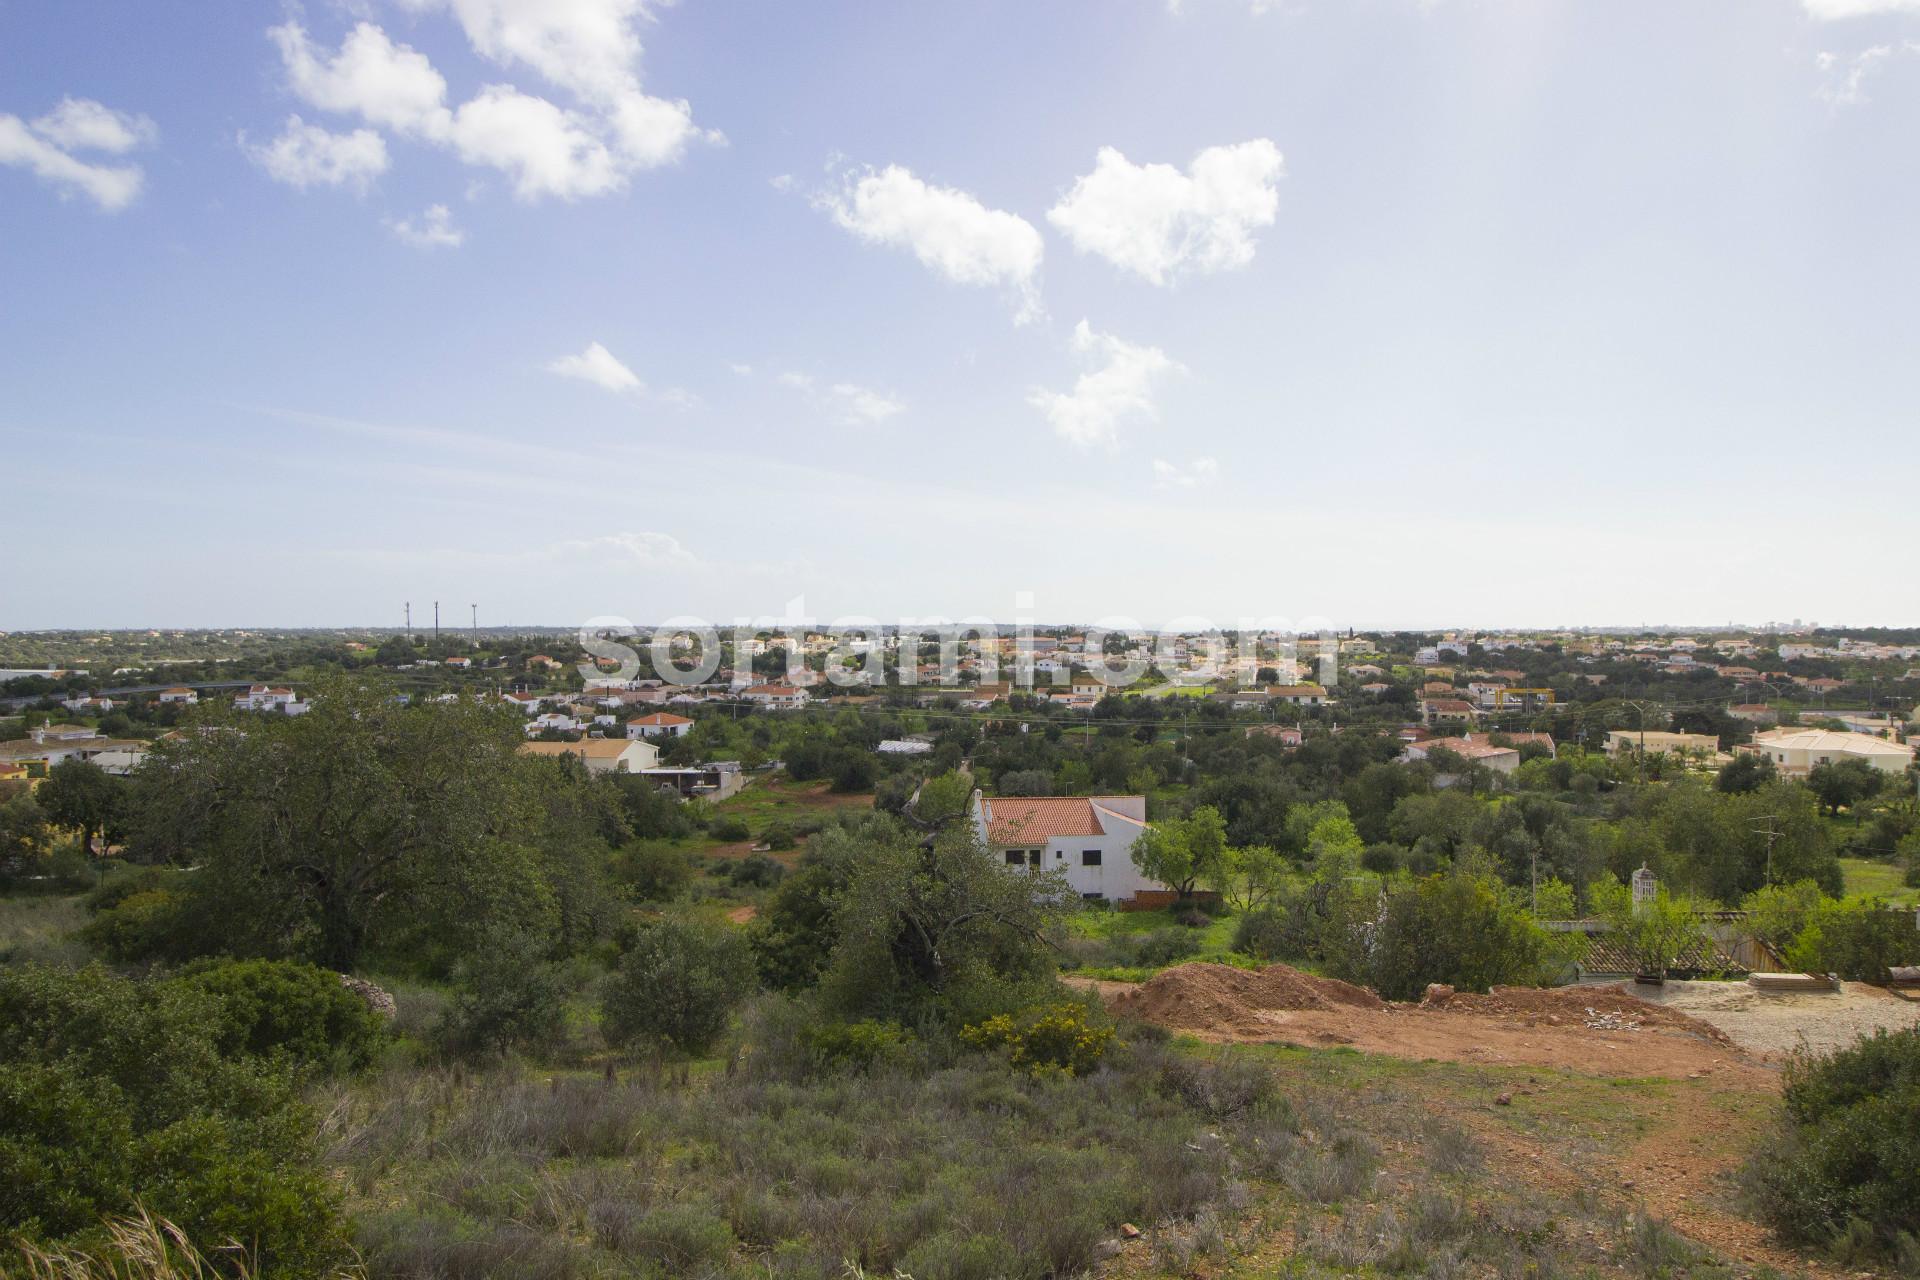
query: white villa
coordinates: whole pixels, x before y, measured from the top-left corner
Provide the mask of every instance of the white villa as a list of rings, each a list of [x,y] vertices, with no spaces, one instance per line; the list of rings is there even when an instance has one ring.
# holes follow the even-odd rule
[[[1127,900],[1140,891],[1165,888],[1141,872],[1132,859],[1133,844],[1147,828],[1145,796],[1054,797],[1034,798],[1010,797],[988,798],[975,791],[971,812],[976,829],[991,851],[1011,866],[1064,871],[1069,888],[1086,899]]]
[[[1853,759],[1864,760],[1874,768],[1887,773],[1904,772],[1914,759],[1914,748],[1867,734],[1816,729],[1785,728],[1756,735],[1750,748],[1770,758],[1781,773],[1802,777],[1818,765]]]

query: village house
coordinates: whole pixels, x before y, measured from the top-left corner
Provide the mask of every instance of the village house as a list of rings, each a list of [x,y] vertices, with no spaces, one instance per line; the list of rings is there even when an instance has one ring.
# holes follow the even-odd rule
[[[740,695],[743,699],[767,710],[790,710],[804,707],[809,696],[806,690],[790,685],[760,684],[747,687]]]
[[[255,684],[245,692],[234,697],[233,705],[236,710],[265,711],[276,711],[290,715],[304,714],[309,708],[309,704],[299,701],[292,689]]]
[[[1472,724],[1478,714],[1472,704],[1464,700],[1455,698],[1429,698],[1422,701],[1422,721],[1429,726],[1448,724]]]
[[[1132,847],[1147,827],[1145,796],[1049,797],[986,797],[976,790],[972,798],[972,818],[979,835],[995,857],[1033,871],[1062,871],[1071,890],[1086,900],[1126,901],[1142,891],[1164,888],[1141,872],[1132,859]]]
[[[1635,753],[1714,756],[1719,750],[1718,738],[1712,735],[1634,729],[1630,730],[1615,730],[1609,733],[1605,751],[1610,756]]]
[[[195,705],[198,701],[198,695],[193,689],[182,686],[176,686],[161,691],[157,696],[157,701],[164,705]]]
[[[1914,760],[1914,748],[1873,735],[1817,729],[1784,728],[1756,735],[1746,749],[1765,755],[1781,773],[1791,776],[1805,776],[1816,766],[1850,760],[1860,760],[1883,772],[1896,774],[1904,772]]]
[[[1517,747],[1498,746],[1482,737],[1477,739],[1470,735],[1432,738],[1409,744],[1400,758],[1407,762],[1425,761],[1436,751],[1448,751],[1466,761],[1484,766],[1502,774],[1512,774],[1518,767],[1522,758]]]
[[[1298,706],[1319,707],[1325,704],[1327,696],[1326,688],[1318,684],[1269,685],[1267,691],[1272,698]]]
[[[663,737],[676,738],[684,735],[691,730],[695,722],[688,718],[665,712],[654,712],[627,722],[627,738],[652,738]]]
[[[555,758],[572,757],[579,759],[589,772],[596,774],[619,773],[638,773],[658,766],[658,749],[648,742],[637,740],[592,738],[576,742],[530,742],[522,744],[519,749],[522,754]]]

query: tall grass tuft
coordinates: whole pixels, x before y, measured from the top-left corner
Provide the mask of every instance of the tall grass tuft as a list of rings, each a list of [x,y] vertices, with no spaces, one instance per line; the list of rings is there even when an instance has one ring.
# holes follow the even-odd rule
[[[134,1213],[104,1221],[105,1243],[91,1248],[42,1246],[28,1242],[17,1246],[17,1264],[0,1257],[0,1276],[25,1280],[256,1280],[260,1275],[250,1250],[234,1241],[209,1256],[195,1247],[178,1225],[138,1207]],[[358,1264],[333,1271],[328,1280],[366,1280],[366,1271]]]

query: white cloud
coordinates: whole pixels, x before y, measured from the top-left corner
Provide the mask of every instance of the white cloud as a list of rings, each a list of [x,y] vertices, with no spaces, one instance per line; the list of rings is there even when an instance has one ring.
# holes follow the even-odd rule
[[[1920,0],[1802,0],[1803,8],[1807,15],[1817,20],[1827,21],[1882,14],[1920,12]]]
[[[840,420],[849,425],[877,424],[904,411],[906,407],[904,402],[891,395],[856,384],[842,382],[834,384],[829,388],[828,394]]]
[[[70,152],[91,150],[118,154],[154,142],[158,131],[148,117],[117,112],[95,101],[67,97],[52,110],[28,123],[11,114],[0,114],[0,165],[25,169],[56,188],[64,195],[78,192],[106,211],[118,211],[135,200],[144,182],[144,172],[138,165],[103,165],[80,160]]]
[[[640,49],[632,27],[643,10],[629,0],[407,0],[415,10],[450,8],[477,52],[502,66],[525,65],[579,98],[579,108],[565,107],[507,84],[489,84],[456,109],[448,106],[446,81],[421,52],[394,42],[375,23],[360,21],[332,56],[314,46],[303,26],[291,21],[268,31],[280,51],[290,90],[315,107],[359,118],[396,134],[450,148],[467,164],[500,170],[513,178],[517,196],[530,200],[546,196],[571,199],[619,190],[634,172],[678,161],[693,139],[722,140],[693,126],[689,104],[642,93],[634,68]]]
[[[448,206],[435,204],[427,207],[418,218],[387,219],[384,224],[402,241],[419,248],[458,247],[464,242],[464,232],[453,224]]]
[[[243,133],[239,141],[243,150],[254,163],[275,180],[298,187],[351,185],[361,189],[390,166],[384,139],[371,129],[358,129],[348,133],[335,133],[305,122],[297,114],[289,116],[280,135],[268,144],[256,146],[248,144]]]
[[[585,555],[611,558],[623,563],[630,563],[648,567],[690,567],[699,564],[698,558],[673,535],[651,531],[623,532],[593,538],[570,540],[555,544],[548,550],[553,556]]]
[[[1196,457],[1185,469],[1163,459],[1154,459],[1152,464],[1156,488],[1194,488],[1213,481],[1218,477],[1218,461],[1210,456]]]
[[[1059,435],[1077,445],[1114,444],[1121,424],[1138,419],[1152,420],[1157,414],[1151,395],[1157,382],[1181,367],[1158,348],[1130,343],[1110,335],[1094,332],[1083,318],[1074,329],[1073,345],[1077,353],[1103,361],[1098,367],[1080,375],[1072,391],[1064,393],[1035,389],[1027,401],[1041,410]]]
[[[31,127],[36,134],[66,151],[93,150],[119,154],[156,142],[158,135],[157,125],[147,116],[118,112],[94,100],[65,97],[52,111],[34,120]]]
[[[1907,41],[1898,45],[1886,44],[1872,46],[1851,55],[1844,55],[1822,51],[1815,56],[1815,64],[1822,76],[1822,82],[1816,90],[1816,96],[1834,107],[1858,106],[1868,101],[1867,86],[1897,55],[1920,53],[1920,42]]]
[[[1168,164],[1135,165],[1114,147],[1100,148],[1093,172],[1078,178],[1069,193],[1047,213],[1048,219],[1080,251],[1097,255],[1156,284],[1167,284],[1181,276],[1245,267],[1255,255],[1254,230],[1274,223],[1278,207],[1277,183],[1284,170],[1282,155],[1269,139],[1258,139],[1234,145],[1210,147],[1198,153],[1185,173]]]
[[[592,341],[581,353],[557,358],[544,366],[547,371],[563,376],[583,380],[616,393],[637,392],[645,389],[641,379],[597,341]]]
[[[495,168],[513,177],[516,195],[528,201],[547,194],[565,199],[602,194],[624,185],[626,173],[583,116],[508,86],[490,85],[457,111],[454,128],[454,146],[465,162]]]
[[[425,56],[405,45],[395,45],[379,27],[369,22],[358,23],[332,58],[315,48],[304,29],[295,21],[270,29],[267,35],[280,50],[290,90],[308,104],[333,113],[357,115],[369,123],[404,135],[444,141],[450,136],[453,118],[445,103],[447,84]]]
[[[877,172],[869,170],[837,191],[824,194],[816,200],[840,225],[868,242],[911,250],[924,265],[949,280],[966,285],[998,285],[1012,289],[1021,300],[1021,320],[1038,313],[1036,286],[1043,255],[1042,237],[1032,225],[1014,213],[990,209],[965,191],[928,184],[901,166],[890,166]]]
[[[906,410],[907,405],[895,395],[847,381],[836,382],[822,388],[812,376],[792,371],[779,374],[777,380],[781,385],[800,391],[841,425],[856,426],[875,425]]]

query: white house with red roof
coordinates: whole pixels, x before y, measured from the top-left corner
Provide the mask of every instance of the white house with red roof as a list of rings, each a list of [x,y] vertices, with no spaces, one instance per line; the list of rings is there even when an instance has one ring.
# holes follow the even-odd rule
[[[681,737],[689,732],[695,723],[692,719],[665,712],[655,712],[629,721],[627,725],[627,738],[631,738]]]
[[[1129,900],[1141,891],[1165,888],[1139,870],[1132,858],[1132,848],[1147,826],[1145,796],[1043,797],[987,797],[976,791],[972,803],[972,817],[977,831],[995,858],[1034,871],[1062,871],[1070,888],[1085,899]]]
[[[795,709],[805,706],[809,695],[805,689],[789,685],[760,684],[750,686],[741,693],[741,698],[767,709]]]

